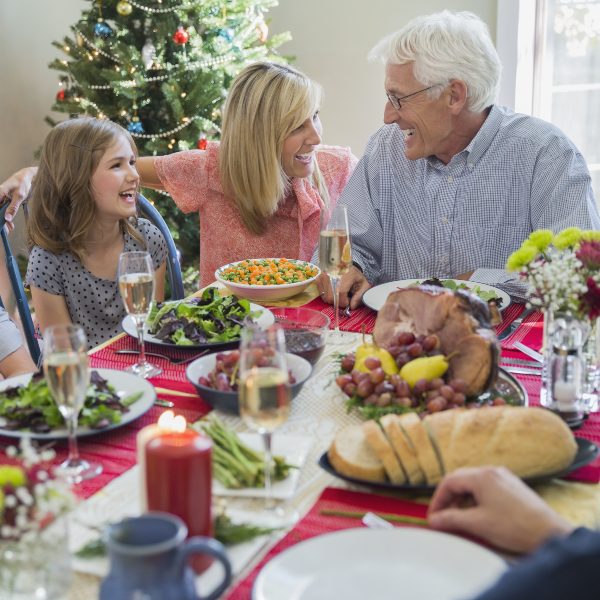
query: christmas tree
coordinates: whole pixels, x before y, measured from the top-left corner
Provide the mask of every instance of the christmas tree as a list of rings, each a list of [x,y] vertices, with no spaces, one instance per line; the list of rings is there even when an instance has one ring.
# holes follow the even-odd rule
[[[59,89],[52,109],[72,115],[86,114],[115,121],[127,128],[134,138],[141,155],[165,154],[179,150],[204,149],[208,139],[219,139],[221,107],[232,79],[247,63],[261,59],[285,60],[274,56],[275,48],[290,38],[289,32],[269,38],[265,14],[278,0],[90,0],[90,7],[71,28],[72,34],[53,44],[66,54],[66,59],[52,61],[50,68],[60,71]],[[153,200],[166,220],[183,255],[184,265],[197,263],[199,242],[197,216],[183,215],[169,198],[145,189],[144,194]]]

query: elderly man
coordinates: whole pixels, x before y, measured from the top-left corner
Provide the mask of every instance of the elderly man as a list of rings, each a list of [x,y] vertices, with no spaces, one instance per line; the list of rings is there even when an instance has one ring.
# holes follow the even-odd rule
[[[585,161],[573,143],[554,125],[495,105],[502,66],[484,23],[473,14],[444,12],[414,19],[402,29],[381,41],[370,54],[386,64],[384,126],[373,135],[339,202],[348,206],[353,246],[354,265],[340,282],[340,306],[357,307],[365,291],[372,285],[405,278],[453,277],[496,285],[517,296],[523,285],[503,269],[506,259],[534,229],[547,228],[557,231],[569,226],[598,229],[600,222]],[[331,291],[322,279],[325,300],[332,301]]]

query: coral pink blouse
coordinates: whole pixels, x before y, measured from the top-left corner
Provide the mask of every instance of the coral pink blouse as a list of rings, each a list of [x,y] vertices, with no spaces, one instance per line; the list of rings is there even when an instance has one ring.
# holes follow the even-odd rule
[[[318,192],[308,179],[293,178],[290,193],[281,201],[264,234],[257,236],[246,229],[232,200],[224,194],[221,184],[218,163],[219,142],[209,142],[206,150],[183,151],[155,158],[154,163],[156,171],[164,187],[184,213],[198,211],[200,216],[200,286],[206,286],[215,280],[214,273],[217,268],[228,263],[249,258],[272,257],[298,258],[309,262],[317,245],[320,226],[320,213],[324,205]],[[329,192],[331,209],[335,205],[356,164],[357,160],[348,148],[321,145],[317,150],[317,160]]]

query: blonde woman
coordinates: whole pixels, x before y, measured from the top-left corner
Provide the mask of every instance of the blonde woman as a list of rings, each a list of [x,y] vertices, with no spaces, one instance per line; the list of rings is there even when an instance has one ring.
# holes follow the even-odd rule
[[[146,219],[136,219],[136,198],[139,182],[136,166],[136,147],[129,133],[120,126],[109,121],[90,118],[80,118],[62,122],[50,131],[42,148],[39,168],[32,186],[27,231],[31,249],[26,277],[31,290],[34,307],[42,331],[53,324],[78,323],[84,328],[90,346],[95,346],[120,332],[125,310],[119,294],[116,276],[119,254],[125,251],[146,250],[151,254],[156,274],[156,296],[159,301],[163,298],[166,244],[159,230]]]
[[[348,148],[320,145],[322,128],[318,113],[321,99],[321,88],[300,72],[288,66],[269,62],[257,62],[244,69],[234,80],[224,107],[221,142],[209,142],[206,151],[184,151],[161,157],[141,158],[138,163],[142,185],[168,191],[183,212],[200,212],[200,280],[202,287],[213,281],[215,269],[224,264],[245,258],[282,256],[310,260],[318,242],[320,212],[334,206],[357,161]]]
[[[221,142],[209,142],[206,150],[183,151],[160,157],[139,158],[137,164],[142,186],[166,190],[183,212],[198,212],[200,216],[200,282],[202,287],[212,282],[216,268],[233,261],[258,257],[283,257],[310,260],[318,242],[320,213],[334,207],[357,161],[348,148],[321,145],[322,126],[319,117],[321,87],[293,67],[271,62],[256,62],[245,68],[234,80],[224,107]],[[0,185],[0,195],[12,195],[12,205],[7,213],[9,220],[26,194],[36,171],[33,167],[18,172]]]

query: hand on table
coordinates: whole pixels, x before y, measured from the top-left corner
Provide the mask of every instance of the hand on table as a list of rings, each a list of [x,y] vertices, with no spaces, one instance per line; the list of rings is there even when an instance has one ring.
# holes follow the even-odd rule
[[[531,552],[551,537],[557,535],[568,535],[574,528],[552,509],[532,490],[508,470],[502,467],[462,468],[446,476],[438,486],[429,506],[428,517],[431,528],[468,534],[478,537],[500,548],[518,553]]]
[[[19,207],[29,194],[33,179],[37,171],[37,167],[27,167],[16,172],[0,184],[0,200],[4,201],[8,198],[10,201],[10,205],[6,211],[5,216],[6,223],[9,230],[14,229],[13,220],[18,211]]]
[[[354,310],[360,306],[364,294],[371,286],[361,271],[356,266],[351,266],[348,271],[341,279],[339,285],[339,307],[343,310],[349,303],[351,309]],[[329,304],[333,304],[333,295],[329,277],[325,274],[321,274],[317,281],[317,286],[321,294],[321,298]]]

